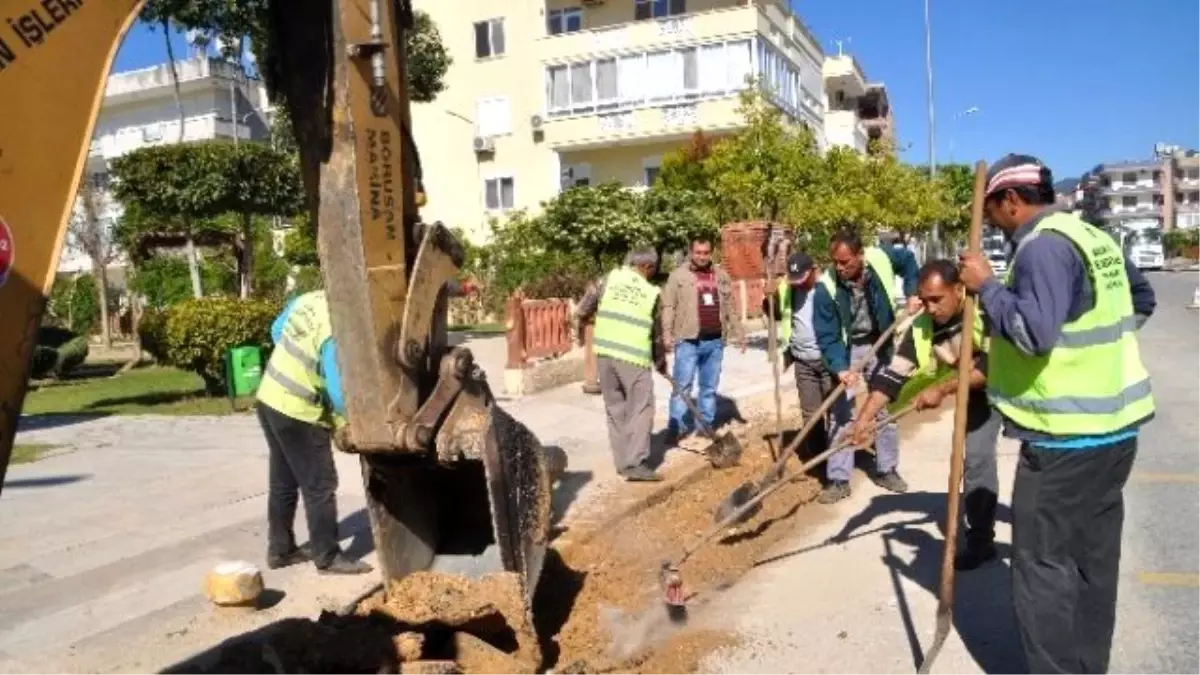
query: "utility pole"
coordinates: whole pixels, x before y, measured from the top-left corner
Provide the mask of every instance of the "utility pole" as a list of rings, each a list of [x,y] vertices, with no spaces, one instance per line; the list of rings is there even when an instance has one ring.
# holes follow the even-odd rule
[[[927,91],[929,175],[931,180],[936,179],[935,128],[933,77],[931,43],[930,0],[924,0],[925,47]],[[940,227],[935,223],[932,230],[932,240],[936,249],[940,244]]]

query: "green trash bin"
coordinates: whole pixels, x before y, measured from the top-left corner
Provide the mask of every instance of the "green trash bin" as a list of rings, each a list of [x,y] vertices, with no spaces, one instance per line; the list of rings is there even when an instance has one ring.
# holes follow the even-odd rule
[[[256,391],[263,376],[263,350],[261,346],[241,346],[230,349],[227,353],[226,367],[229,399],[233,402],[238,398],[253,395]]]

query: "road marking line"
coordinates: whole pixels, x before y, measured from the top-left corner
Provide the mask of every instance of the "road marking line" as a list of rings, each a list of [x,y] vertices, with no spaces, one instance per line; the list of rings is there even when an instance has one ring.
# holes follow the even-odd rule
[[[1137,578],[1139,582],[1146,585],[1159,586],[1194,587],[1200,587],[1200,574],[1188,573],[1152,572],[1138,571]]]
[[[1134,471],[1131,476],[1131,481],[1142,483],[1195,483],[1200,482],[1200,474],[1190,473],[1158,472],[1146,472]]]

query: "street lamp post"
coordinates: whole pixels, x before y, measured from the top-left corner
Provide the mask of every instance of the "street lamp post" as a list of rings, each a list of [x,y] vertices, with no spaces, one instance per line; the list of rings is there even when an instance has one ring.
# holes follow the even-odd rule
[[[932,181],[936,176],[935,133],[935,125],[933,79],[931,44],[930,0],[924,0],[925,53],[927,89],[928,130],[929,174]],[[940,237],[940,229],[938,225],[934,224],[931,237],[935,248],[939,245]]]
[[[952,123],[949,138],[949,159],[950,163],[954,163],[954,142],[958,119],[976,114],[980,112],[980,108],[976,106],[972,106],[955,114],[952,119]]]

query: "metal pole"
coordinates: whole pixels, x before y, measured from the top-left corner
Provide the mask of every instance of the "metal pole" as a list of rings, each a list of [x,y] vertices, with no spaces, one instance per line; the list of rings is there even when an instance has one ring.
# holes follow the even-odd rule
[[[936,176],[935,133],[935,125],[931,39],[930,6],[930,0],[924,0],[925,43],[927,91],[929,174],[932,181]],[[940,242],[940,227],[935,223],[932,230],[932,241],[937,248]]]

